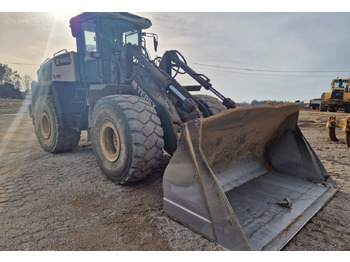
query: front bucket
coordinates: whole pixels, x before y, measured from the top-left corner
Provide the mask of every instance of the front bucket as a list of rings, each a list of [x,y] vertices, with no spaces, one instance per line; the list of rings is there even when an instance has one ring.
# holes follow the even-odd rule
[[[237,108],[205,119],[197,119],[186,124],[179,141],[177,150],[166,169],[163,182],[164,196],[164,209],[170,216],[229,250],[280,250],[325,203],[336,193],[337,187],[304,137],[297,126],[299,103],[274,106],[270,105]]]

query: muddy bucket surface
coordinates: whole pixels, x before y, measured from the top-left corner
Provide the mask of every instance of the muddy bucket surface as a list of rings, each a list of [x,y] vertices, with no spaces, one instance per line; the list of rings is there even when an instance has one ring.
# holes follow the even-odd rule
[[[197,119],[186,124],[179,141],[177,150],[164,173],[163,186],[164,196],[163,200],[165,212],[173,218],[203,235],[229,250],[280,250],[302,227],[337,191],[337,187],[304,137],[297,126],[299,110],[299,103],[274,106],[270,105],[237,108],[205,119]]]

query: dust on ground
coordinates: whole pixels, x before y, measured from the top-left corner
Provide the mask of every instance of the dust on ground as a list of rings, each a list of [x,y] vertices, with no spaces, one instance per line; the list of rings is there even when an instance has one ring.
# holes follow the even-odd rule
[[[143,181],[127,186],[115,185],[104,177],[95,160],[91,146],[84,131],[77,149],[72,152],[61,154],[50,154],[43,151],[38,144],[28,112],[29,101],[0,99],[0,250],[223,250],[217,245],[168,217],[162,209],[162,171],[155,172],[153,176]],[[330,142],[325,124],[332,113],[313,111],[301,111],[299,126],[327,170],[339,186],[339,191],[304,227],[282,250],[350,250],[350,230],[348,226],[350,219],[350,171],[349,150],[345,145],[343,133],[337,129],[338,142]],[[337,118],[347,118],[348,114],[336,113]]]

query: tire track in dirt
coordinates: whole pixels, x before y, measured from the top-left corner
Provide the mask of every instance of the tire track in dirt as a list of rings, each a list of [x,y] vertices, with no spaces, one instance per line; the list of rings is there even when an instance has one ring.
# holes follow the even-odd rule
[[[308,250],[317,251],[329,251],[350,250],[350,230],[349,226],[350,218],[350,208],[349,204],[350,196],[350,173],[349,150],[345,145],[342,131],[337,128],[336,132],[340,142],[331,142],[328,137],[328,129],[326,125],[330,115],[334,115],[334,113],[322,112],[302,112],[299,125],[306,138],[313,148],[333,180],[335,180],[339,188],[338,192],[299,232],[283,249],[289,251],[295,250],[304,251]],[[337,113],[337,119],[346,118],[349,114]]]
[[[127,186],[118,186],[104,178],[95,160],[90,144],[84,134],[76,151],[63,154],[51,154],[43,152],[36,141],[30,119],[27,115],[21,124],[22,129],[10,143],[11,146],[0,161],[0,173],[8,176],[0,181],[0,250],[223,250],[198,234],[169,218],[163,211],[162,196],[162,172],[158,171],[144,181]],[[332,177],[338,183],[339,191],[331,201],[317,213],[286,246],[283,250],[350,250],[350,230],[348,226],[350,219],[350,179],[349,150],[344,144],[331,142],[327,138],[328,134],[325,125],[329,114],[318,112],[301,112],[301,129]],[[10,121],[11,117],[1,118]]]

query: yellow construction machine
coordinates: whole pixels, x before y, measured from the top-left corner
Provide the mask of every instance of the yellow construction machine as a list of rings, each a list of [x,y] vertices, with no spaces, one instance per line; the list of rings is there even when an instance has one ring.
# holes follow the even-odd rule
[[[350,113],[350,96],[349,81],[350,79],[342,79],[336,78],[338,79],[333,79],[331,83],[331,88],[330,92],[326,92],[321,95],[321,98],[320,111],[324,111],[335,112],[339,110],[339,109],[343,109],[346,113]]]
[[[339,140],[336,135],[336,129],[337,127],[341,128],[344,133],[345,137],[345,143],[347,147],[350,147],[350,117],[343,119],[338,120],[337,121],[336,116],[330,116],[328,121],[326,125],[327,128],[328,126],[329,135],[329,139],[332,141],[339,141]]]
[[[297,126],[300,103],[256,106],[236,108],[235,103],[213,88],[208,77],[191,69],[181,54],[174,50],[167,51],[163,56],[152,60],[148,54],[145,38],[152,37],[155,51],[158,44],[158,36],[144,31],[151,26],[151,20],[127,13],[84,13],[70,19],[70,26],[77,43],[77,51],[62,50],[43,63],[38,71],[38,82],[34,83],[30,111],[38,141],[44,150],[51,152],[63,152],[73,150],[79,142],[81,130],[88,130],[94,153],[104,175],[117,184],[125,184],[145,178],[161,165],[163,153],[167,152],[172,157],[164,173],[163,183],[164,195],[164,210],[168,215],[229,250],[280,250],[336,192],[337,187]],[[190,75],[196,82],[195,86],[182,86],[175,77],[180,73]],[[216,97],[194,93],[202,88],[213,93]]]

